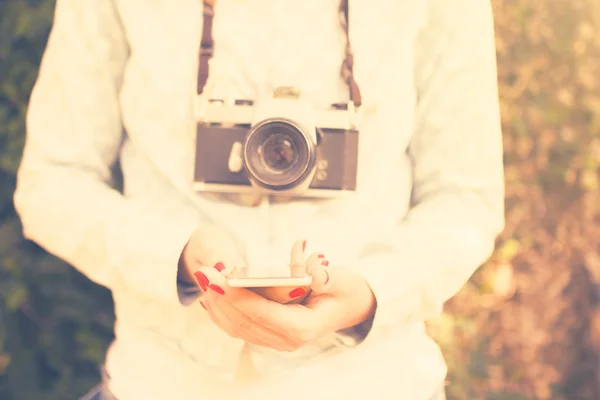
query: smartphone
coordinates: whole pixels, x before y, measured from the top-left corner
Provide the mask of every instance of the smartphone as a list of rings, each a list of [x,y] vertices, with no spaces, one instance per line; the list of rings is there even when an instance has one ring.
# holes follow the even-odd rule
[[[270,287],[295,287],[310,286],[312,283],[312,277],[307,275],[298,277],[290,275],[285,275],[281,274],[273,276],[259,275],[250,273],[248,269],[244,268],[239,270],[235,270],[227,279],[228,285],[232,287],[247,288]]]

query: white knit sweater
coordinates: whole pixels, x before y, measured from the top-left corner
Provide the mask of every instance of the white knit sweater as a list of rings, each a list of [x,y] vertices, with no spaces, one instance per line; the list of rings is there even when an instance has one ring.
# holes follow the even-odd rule
[[[218,223],[244,245],[248,264],[263,263],[266,251],[271,262],[285,264],[293,241],[306,238],[309,250],[325,253],[332,264],[349,265],[365,276],[376,294],[378,305],[373,327],[364,341],[354,347],[319,343],[290,354],[251,347],[252,356],[264,378],[251,388],[243,388],[243,398],[357,398],[421,400],[429,398],[445,377],[445,366],[437,346],[424,334],[423,321],[439,312],[445,300],[455,294],[493,249],[494,239],[503,226],[503,169],[492,16],[489,0],[350,0],[350,21],[356,76],[365,100],[360,137],[357,192],[334,200],[298,200],[256,209],[192,191],[195,123],[193,111],[202,20],[201,0],[58,0],[54,25],[29,108],[27,141],[15,198],[26,236],[76,267],[94,281],[113,290],[117,318],[116,339],[106,357],[111,389],[120,400],[178,400],[235,398],[240,387],[231,380],[243,343],[215,328],[199,304],[181,305],[176,284],[177,260],[193,229],[205,221]],[[258,98],[279,85],[297,86],[316,108],[347,100],[347,89],[339,74],[345,40],[338,21],[338,0],[221,0],[217,2],[214,28],[215,52],[209,81],[216,95]],[[110,189],[111,165],[120,158],[125,180],[125,194]]]

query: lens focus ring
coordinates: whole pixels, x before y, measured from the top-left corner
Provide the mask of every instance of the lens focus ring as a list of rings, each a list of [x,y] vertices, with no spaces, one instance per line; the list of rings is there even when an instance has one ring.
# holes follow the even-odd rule
[[[316,145],[313,139],[296,124],[292,121],[279,118],[274,118],[262,121],[251,128],[246,137],[244,144],[244,163],[250,179],[263,188],[279,191],[289,190],[303,183],[314,171],[316,159]]]

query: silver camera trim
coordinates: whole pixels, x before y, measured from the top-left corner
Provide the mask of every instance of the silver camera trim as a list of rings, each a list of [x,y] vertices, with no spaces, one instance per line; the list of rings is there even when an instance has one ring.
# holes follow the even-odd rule
[[[238,124],[246,124],[253,119],[255,105],[252,101],[243,99],[223,98],[210,98],[203,94],[195,96],[194,107],[194,116],[197,122],[202,122],[219,123],[225,126],[230,126]],[[341,128],[351,130],[358,130],[362,121],[363,107],[356,107],[354,101],[347,101],[347,112],[335,112],[331,109],[320,110],[318,114],[319,127],[324,128],[332,128],[337,129]],[[231,107],[236,107],[236,113],[232,115],[226,111]],[[247,101],[252,104],[235,104],[236,101]],[[341,114],[347,114],[347,119],[343,116]],[[210,121],[207,117],[207,114],[211,116]]]
[[[195,190],[201,192],[212,192],[228,194],[257,194],[257,189],[251,185],[245,186],[199,182],[193,182],[191,187]],[[319,189],[310,189],[305,192],[308,195],[303,197],[321,198],[326,199],[337,198],[343,196],[347,193],[355,193],[351,190]],[[261,189],[260,193],[265,195],[282,196],[286,196],[285,193],[278,192],[265,189]]]

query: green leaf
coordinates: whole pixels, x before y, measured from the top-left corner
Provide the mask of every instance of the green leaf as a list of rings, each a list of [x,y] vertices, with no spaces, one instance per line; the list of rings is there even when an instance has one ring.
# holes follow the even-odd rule
[[[28,299],[28,293],[27,288],[21,285],[14,285],[8,287],[8,293],[4,297],[4,305],[8,311],[14,311],[21,307]]]

